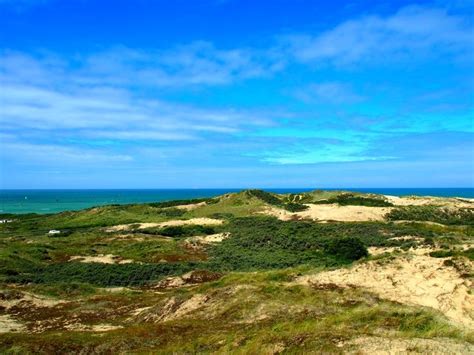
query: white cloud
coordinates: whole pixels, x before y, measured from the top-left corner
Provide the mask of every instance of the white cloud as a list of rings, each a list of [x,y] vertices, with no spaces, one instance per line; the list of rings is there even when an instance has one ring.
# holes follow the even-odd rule
[[[448,52],[459,53],[465,53],[472,50],[473,43],[472,30],[467,19],[449,14],[444,10],[411,6],[402,9],[393,15],[388,17],[374,16],[366,16],[359,19],[344,22],[325,32],[314,35],[307,34],[287,36],[281,40],[287,47],[288,52],[293,54],[297,60],[304,62],[319,62],[340,65],[346,65],[360,62],[377,61],[385,63],[402,58],[407,59],[414,59],[413,53],[417,53],[418,57],[436,51],[437,55]]]
[[[4,130],[59,131],[66,137],[70,134],[75,137],[96,138],[105,138],[117,140],[184,140],[195,139],[206,133],[231,134],[250,127],[271,125],[272,121],[261,114],[233,109],[206,109],[180,104],[173,104],[153,98],[136,96],[131,89],[111,87],[106,78],[96,85],[87,85],[78,83],[83,74],[64,70],[62,65],[52,66],[50,60],[40,61],[24,55],[8,53],[4,56],[4,60],[0,60],[0,81],[2,88],[0,95],[0,122]]]

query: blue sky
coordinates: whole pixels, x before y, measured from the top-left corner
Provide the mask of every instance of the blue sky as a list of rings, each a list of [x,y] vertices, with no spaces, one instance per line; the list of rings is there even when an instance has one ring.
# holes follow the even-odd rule
[[[474,42],[473,1],[315,1],[293,0],[252,1],[224,0],[167,1],[135,0],[0,0],[0,188],[117,188],[282,187],[474,187],[474,143],[473,136]]]

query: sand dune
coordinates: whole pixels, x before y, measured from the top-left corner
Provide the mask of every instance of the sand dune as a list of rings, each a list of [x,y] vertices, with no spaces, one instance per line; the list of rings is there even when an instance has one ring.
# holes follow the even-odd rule
[[[354,286],[365,288],[382,298],[411,305],[426,306],[440,311],[452,321],[470,327],[474,327],[474,295],[470,294],[473,285],[471,280],[462,277],[455,268],[443,265],[444,259],[440,258],[434,258],[424,255],[408,254],[386,263],[382,263],[375,261],[360,264],[348,269],[339,269],[300,277],[297,282],[303,284],[334,284],[344,287]],[[467,266],[472,269],[472,263],[466,260]]]

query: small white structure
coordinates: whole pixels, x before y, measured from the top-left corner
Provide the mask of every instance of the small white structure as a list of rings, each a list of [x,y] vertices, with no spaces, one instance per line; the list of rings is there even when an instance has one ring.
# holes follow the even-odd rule
[[[10,223],[14,220],[10,220],[4,219],[2,220],[0,220],[0,224],[9,223]]]
[[[62,233],[58,230],[50,230],[48,233],[50,235],[59,234]]]

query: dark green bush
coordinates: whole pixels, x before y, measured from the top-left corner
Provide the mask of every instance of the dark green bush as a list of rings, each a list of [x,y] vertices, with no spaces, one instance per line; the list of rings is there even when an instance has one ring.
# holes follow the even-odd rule
[[[368,252],[366,247],[359,238],[349,237],[339,238],[333,239],[327,242],[323,249],[327,253],[336,257],[349,261],[354,261],[364,257],[368,256]]]
[[[298,212],[306,210],[309,208],[308,206],[303,204],[297,203],[287,203],[283,205],[283,208],[291,212]]]
[[[247,195],[255,197],[271,205],[278,205],[282,204],[282,201],[271,193],[261,190],[256,189],[253,189],[249,190],[244,191]]]
[[[136,230],[136,232],[147,234],[155,235],[159,235],[179,238],[204,235],[216,234],[217,230],[213,226],[193,225],[189,225],[187,226],[170,226],[159,228],[151,228]]]

